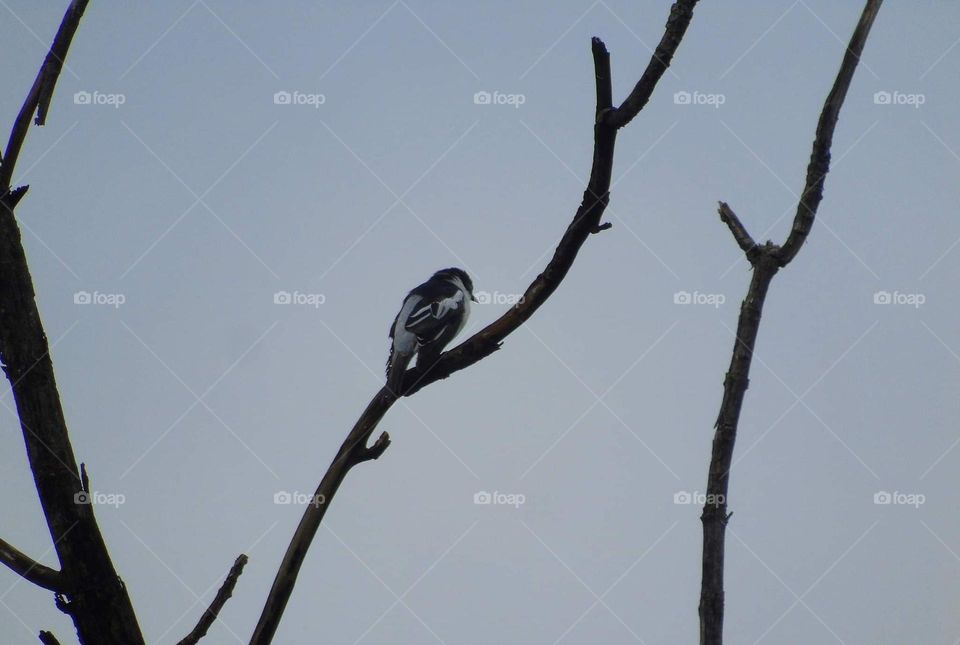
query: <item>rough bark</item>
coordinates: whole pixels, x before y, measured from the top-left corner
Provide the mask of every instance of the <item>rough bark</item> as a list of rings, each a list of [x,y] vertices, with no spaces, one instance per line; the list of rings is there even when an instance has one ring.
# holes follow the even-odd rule
[[[48,527],[62,569],[58,574],[58,606],[72,617],[80,643],[94,645],[137,645],[144,642],[128,594],[113,565],[95,519],[93,504],[78,503],[75,495],[85,490],[68,435],[45,334],[36,303],[34,289],[14,212],[27,187],[11,189],[12,172],[32,117],[36,111],[38,125],[42,124],[67,50],[88,1],[74,0],[70,5],[45,60],[14,125],[0,168],[0,358],[6,375],[11,384],[30,465]]]

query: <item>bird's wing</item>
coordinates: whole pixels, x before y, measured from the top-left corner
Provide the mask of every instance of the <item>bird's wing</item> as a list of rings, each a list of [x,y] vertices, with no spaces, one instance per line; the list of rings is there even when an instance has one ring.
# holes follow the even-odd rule
[[[422,299],[407,317],[404,323],[404,328],[417,336],[423,342],[434,340],[451,324],[457,321],[464,311],[464,292],[452,284],[434,285],[429,292],[424,294]]]

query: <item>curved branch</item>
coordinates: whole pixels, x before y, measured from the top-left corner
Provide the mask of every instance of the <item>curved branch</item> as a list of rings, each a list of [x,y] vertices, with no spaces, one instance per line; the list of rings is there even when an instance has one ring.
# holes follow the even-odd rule
[[[40,126],[44,125],[52,95],[70,45],[89,0],[73,0],[65,14],[57,33],[30,91],[15,121],[0,168],[0,190],[9,190],[14,167],[30,124],[31,118],[36,111],[36,125]]]
[[[672,7],[665,34],[640,82],[620,108],[613,108],[609,52],[600,38],[593,38],[591,43],[594,65],[597,102],[594,127],[594,149],[591,174],[580,205],[558,244],[552,259],[526,290],[522,299],[498,319],[453,349],[443,354],[435,365],[407,371],[401,387],[402,396],[408,396],[433,383],[474,364],[499,349],[504,339],[528,320],[559,286],[573,264],[580,249],[590,235],[610,227],[600,221],[608,202],[617,131],[631,120],[646,102],[669,63],[689,23],[696,0],[678,0]],[[379,457],[390,443],[385,432],[371,447],[367,445],[378,423],[397,399],[397,395],[385,387],[376,394],[354,426],[317,488],[312,504],[308,505],[286,552],[251,640],[251,645],[267,645],[272,641],[309,546],[336,492],[349,470],[358,463]]]
[[[863,50],[869,32],[883,0],[868,0],[845,53],[840,69],[820,115],[807,172],[805,186],[801,195],[791,232],[779,252],[780,265],[785,266],[795,257],[808,235],[823,195],[824,180],[829,170],[832,140],[839,113]]]
[[[241,554],[235,561],[228,574],[223,584],[195,627],[185,638],[179,641],[178,645],[195,645],[208,631],[217,618],[226,601],[231,597],[238,579],[248,561],[247,555]]]
[[[35,561],[5,541],[0,538],[0,562],[28,581],[43,588],[57,592],[63,590],[63,583],[60,572]]]

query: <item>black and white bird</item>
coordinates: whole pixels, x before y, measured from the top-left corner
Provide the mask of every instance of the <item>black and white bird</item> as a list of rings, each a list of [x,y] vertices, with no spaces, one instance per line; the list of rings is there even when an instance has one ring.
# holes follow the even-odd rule
[[[417,355],[417,367],[432,367],[437,361],[443,349],[462,329],[469,315],[471,301],[475,302],[472,280],[464,270],[457,268],[448,268],[435,272],[431,278],[408,293],[390,331],[392,344],[386,370],[387,385],[395,394],[400,394],[404,374],[413,356]]]

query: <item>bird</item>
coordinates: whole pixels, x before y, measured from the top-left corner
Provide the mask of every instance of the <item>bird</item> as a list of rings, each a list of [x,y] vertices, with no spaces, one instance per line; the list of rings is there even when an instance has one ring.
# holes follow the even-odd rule
[[[453,267],[440,270],[434,273],[430,279],[411,290],[405,297],[401,308],[390,329],[391,349],[386,368],[387,386],[395,395],[400,395],[404,374],[413,356],[417,355],[417,368],[431,368],[437,361],[443,349],[460,331],[466,323],[470,310],[470,302],[478,302],[473,294],[473,282],[463,269]]]

